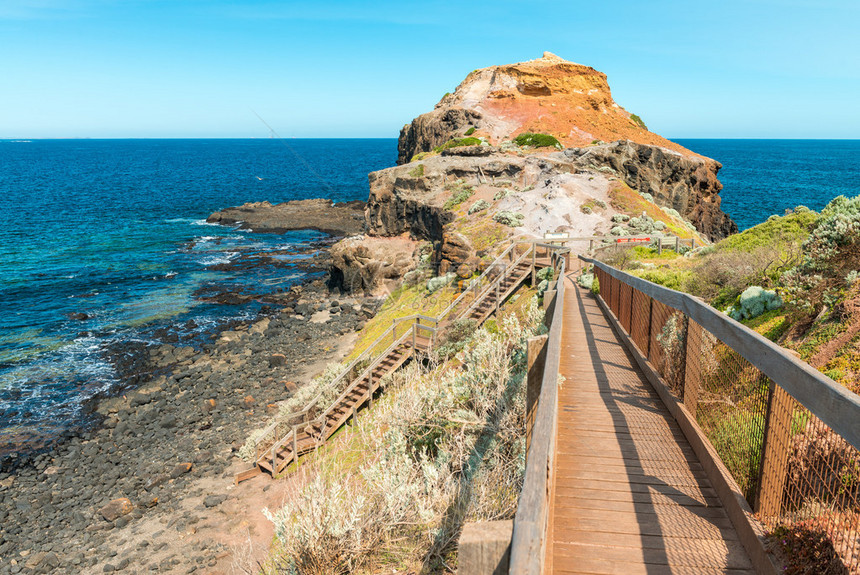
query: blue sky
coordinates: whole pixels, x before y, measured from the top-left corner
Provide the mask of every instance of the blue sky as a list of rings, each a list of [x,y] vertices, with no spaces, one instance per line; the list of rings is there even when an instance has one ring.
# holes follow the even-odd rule
[[[652,130],[669,137],[860,138],[860,4],[857,0],[635,1],[442,1],[306,2],[243,0],[0,0],[0,138],[85,137],[265,137],[269,133],[255,112],[284,137],[396,137],[400,126],[431,107],[475,68],[536,58],[546,50],[607,73],[616,102],[642,117]]]

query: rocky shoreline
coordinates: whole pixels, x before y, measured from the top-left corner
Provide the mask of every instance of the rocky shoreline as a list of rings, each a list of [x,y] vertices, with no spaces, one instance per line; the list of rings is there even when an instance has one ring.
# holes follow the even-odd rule
[[[11,470],[0,471],[0,574],[129,572],[228,573],[242,542],[261,538],[266,547],[271,537],[259,508],[278,505],[271,482],[253,481],[233,489],[233,474],[244,465],[235,454],[251,430],[262,426],[279,401],[289,398],[296,387],[348,353],[355,333],[374,312],[373,300],[333,297],[321,279],[268,295],[269,303],[253,322],[231,323],[211,343],[195,348],[180,341],[150,346],[133,346],[117,351],[128,391],[120,396],[100,399],[94,407],[103,423],[68,434],[68,438]],[[232,517],[243,523],[245,532],[230,523]],[[233,506],[237,514],[224,512]]]

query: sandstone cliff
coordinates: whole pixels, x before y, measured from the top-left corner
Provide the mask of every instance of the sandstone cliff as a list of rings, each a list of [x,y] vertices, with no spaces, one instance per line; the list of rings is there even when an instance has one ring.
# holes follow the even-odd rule
[[[663,233],[713,242],[737,231],[735,223],[720,209],[719,162],[698,155],[647,130],[640,120],[613,102],[604,73],[546,54],[539,60],[478,70],[470,74],[453,94],[446,95],[433,111],[419,117],[403,128],[399,142],[399,166],[369,174],[370,192],[365,211],[367,237],[339,245],[332,275],[335,285],[373,290],[383,282],[432,260],[435,273],[453,272],[467,278],[493,255],[503,242],[517,236],[542,237],[547,233],[564,233],[573,237]],[[385,238],[411,238],[410,257],[374,256],[384,253],[378,240]],[[556,137],[558,146],[517,145],[516,136],[527,131]],[[426,254],[420,264],[418,252]]]
[[[471,128],[476,128],[472,135],[486,138],[489,143],[498,144],[523,132],[552,134],[566,147],[587,146],[596,140],[605,141],[628,140],[643,144],[659,146],[686,154],[693,154],[681,146],[647,130],[641,119],[620,107],[612,98],[606,75],[592,68],[564,60],[550,53],[545,53],[542,58],[526,62],[479,69],[470,73],[452,94],[446,94],[433,110],[416,118],[401,130],[398,148],[398,164],[408,163],[416,153],[429,151],[455,137],[461,137]]]

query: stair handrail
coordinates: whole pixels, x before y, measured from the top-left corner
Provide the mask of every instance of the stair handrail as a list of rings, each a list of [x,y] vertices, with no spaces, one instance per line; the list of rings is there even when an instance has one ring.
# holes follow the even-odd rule
[[[496,259],[487,266],[479,277],[474,279],[470,280],[468,287],[453,301],[442,311],[438,317],[441,322],[465,297],[473,287],[478,284],[487,277],[491,270],[495,268],[501,261],[505,257],[520,243],[518,242],[512,242]]]
[[[323,385],[318,393],[301,410],[293,412],[274,422],[264,429],[255,441],[255,450],[258,460],[261,452],[269,451],[268,445],[261,449],[261,444],[270,442],[278,443],[277,434],[272,440],[271,435],[276,432],[279,426],[285,424],[289,425],[298,416],[301,423],[308,423],[307,417],[311,409],[316,406],[326,391],[346,378],[360,361],[364,360],[369,353],[395,330],[395,325],[387,329],[360,354],[342,371],[328,383]]]
[[[358,376],[347,387],[334,401],[332,401],[328,408],[313,421],[309,422],[308,425],[318,421],[322,423],[319,442],[324,440],[328,414],[338,405],[342,402],[349,393],[362,381],[367,377],[372,375],[372,371],[378,366],[382,359],[404,342],[410,333],[409,329],[398,339],[397,339],[383,352]],[[415,330],[414,322],[410,330]],[[370,392],[370,381],[369,379],[368,389]]]
[[[398,340],[396,336],[397,325],[403,321],[413,320],[413,332],[420,319],[434,322],[437,326],[465,297],[473,286],[477,285],[489,275],[517,246],[525,244],[531,246],[515,260],[504,266],[504,271],[476,295],[475,299],[465,311],[459,315],[464,315],[470,312],[489,290],[502,281],[508,268],[512,268],[519,264],[539,246],[554,250],[571,251],[566,246],[541,242],[540,240],[522,241],[514,241],[490,264],[489,264],[480,276],[470,282],[468,287],[436,318],[417,314],[394,319],[391,326],[372,343],[358,356],[336,377],[322,388],[318,393],[303,409],[293,413],[267,427],[255,443],[259,461],[260,444],[282,424],[289,425],[294,417],[299,416],[306,418],[311,409],[319,402],[324,392],[345,378],[362,359],[392,332],[394,342],[376,357],[360,375],[354,378],[350,384],[324,412],[313,419],[300,421],[306,426],[319,421],[321,417],[324,425],[328,414],[366,375],[371,370],[395,347],[404,341],[409,332],[408,331]],[[272,451],[273,471],[277,449],[284,445],[294,432],[294,428],[280,440],[275,438],[271,446],[263,451]]]
[[[530,254],[536,244],[532,242],[515,242],[506,252],[517,245],[526,244],[533,246],[524,252],[514,261],[507,265],[502,273],[501,273],[478,294],[469,306],[459,315],[462,317],[467,316],[483,299],[489,291],[493,289],[496,285],[501,283],[506,277],[505,271],[509,268],[513,268],[520,264]],[[551,246],[549,247],[560,248],[560,246]]]

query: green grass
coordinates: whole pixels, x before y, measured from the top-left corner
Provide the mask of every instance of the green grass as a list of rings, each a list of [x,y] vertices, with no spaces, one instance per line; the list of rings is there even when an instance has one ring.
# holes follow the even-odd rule
[[[420,178],[424,176],[425,172],[425,167],[423,164],[419,164],[419,165],[410,171],[409,175],[414,178]]]
[[[454,138],[441,145],[434,148],[433,151],[439,153],[447,149],[466,146],[474,146],[483,144],[481,139],[473,137],[466,137],[462,138]]]
[[[781,217],[773,216],[766,221],[740,233],[728,237],[715,245],[717,250],[730,250],[746,252],[750,252],[756,248],[766,246],[771,246],[781,242],[793,242],[800,243],[808,236],[811,228],[818,218],[818,214],[810,210],[802,210]]]
[[[631,120],[640,127],[646,130],[647,130],[647,127],[644,122],[639,116],[635,114],[631,114],[630,117]]]
[[[674,290],[685,291],[685,286],[692,276],[692,272],[688,270],[674,269],[662,269],[648,269],[636,270],[632,273],[638,277]]]
[[[465,132],[465,136],[471,136],[476,130],[477,129],[473,126],[472,126]]]
[[[564,148],[558,140],[553,135],[525,132],[516,137],[513,141],[517,146],[529,146],[537,148],[546,147],[554,147],[560,149]]]
[[[633,250],[636,260],[672,260],[682,256],[672,249],[664,248],[661,254],[658,254],[656,249],[646,246],[634,246]]]

